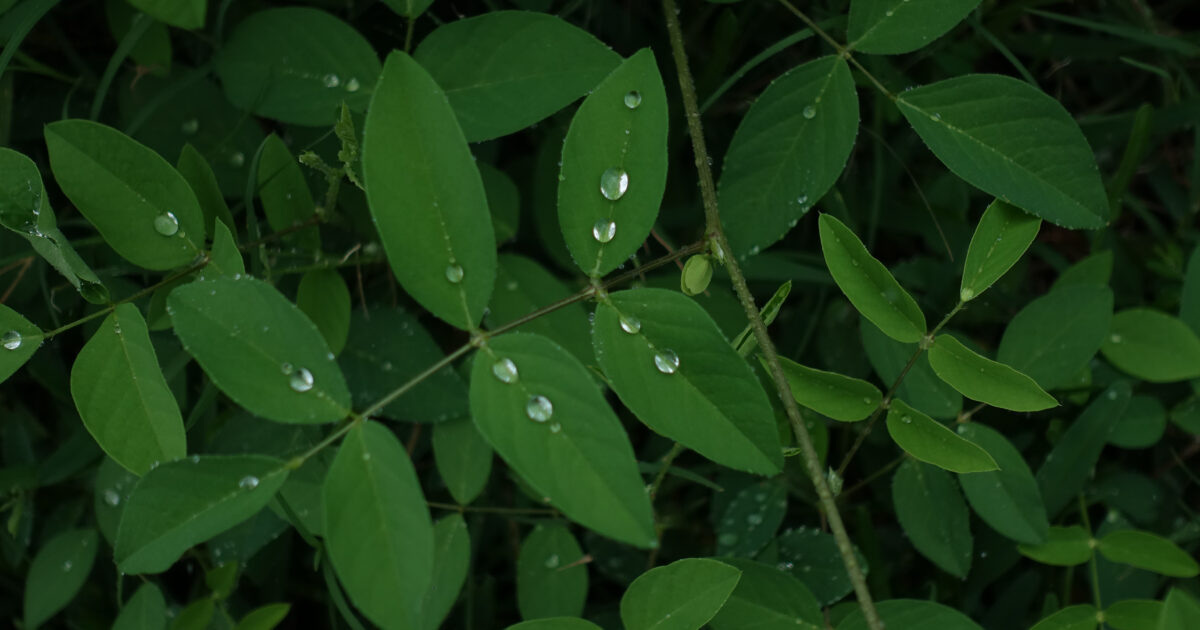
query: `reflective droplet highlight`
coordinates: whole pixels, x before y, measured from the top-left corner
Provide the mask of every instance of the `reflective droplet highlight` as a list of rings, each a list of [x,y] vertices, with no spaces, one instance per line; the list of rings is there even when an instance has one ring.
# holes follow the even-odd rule
[[[603,196],[610,200],[618,200],[626,193],[629,183],[629,178],[628,174],[623,168],[613,167],[604,171],[601,176],[600,183],[600,191]]]
[[[548,569],[554,569],[558,567],[560,563],[560,560],[558,554],[553,554],[548,557],[544,563],[544,566]]]
[[[356,92],[360,87],[360,83],[357,78],[351,78],[346,82],[345,87],[346,91],[351,92]]]
[[[616,224],[612,220],[604,219],[600,219],[594,224],[592,232],[594,239],[601,243],[608,243],[615,237],[616,229]]]
[[[460,265],[454,264],[449,264],[445,270],[445,276],[448,281],[455,284],[459,283],[463,280],[464,274],[464,270]]]
[[[22,345],[22,336],[17,330],[11,330],[0,336],[0,342],[6,350],[17,350]]]
[[[519,377],[518,369],[515,363],[509,358],[502,358],[494,363],[492,367],[492,374],[500,381],[507,384],[511,384],[517,382]]]
[[[802,114],[805,119],[813,119],[817,113],[815,107],[811,105],[803,107]]]
[[[172,236],[179,232],[179,222],[176,216],[171,211],[166,211],[154,218],[154,227],[157,233],[163,236]]]
[[[680,364],[680,359],[671,349],[664,349],[657,352],[654,357],[654,362],[656,367],[661,373],[668,374],[672,374],[676,372]]]
[[[333,88],[337,87],[340,83],[340,78],[335,74],[326,74],[322,80],[324,85],[328,88]]]
[[[252,490],[256,488],[259,484],[259,479],[254,476],[246,476],[241,479],[238,484],[240,488],[248,490]]]
[[[233,167],[240,167],[244,165],[245,157],[243,153],[239,151],[234,153],[230,155],[229,160],[229,164]]]
[[[121,500],[119,493],[112,489],[106,489],[103,494],[104,502],[110,506],[115,507],[119,505]]]
[[[181,132],[186,135],[193,135],[198,131],[199,123],[197,119],[193,118],[185,121],[181,124]]]
[[[525,410],[527,416],[532,420],[538,422],[546,422],[553,416],[553,405],[549,399],[540,395],[534,395],[528,400]]]
[[[291,375],[294,371],[294,366],[290,363],[284,362],[286,363],[281,364],[281,372],[285,375]]]
[[[620,315],[619,320],[620,326],[623,331],[629,334],[637,334],[641,328],[641,323],[639,319],[631,315]]]
[[[638,90],[631,90],[624,95],[624,103],[627,108],[631,109],[635,109],[639,107],[642,101],[642,96]]]
[[[289,381],[290,386],[294,391],[303,393],[311,390],[314,384],[314,379],[310,371],[304,368],[300,368],[291,374]]]

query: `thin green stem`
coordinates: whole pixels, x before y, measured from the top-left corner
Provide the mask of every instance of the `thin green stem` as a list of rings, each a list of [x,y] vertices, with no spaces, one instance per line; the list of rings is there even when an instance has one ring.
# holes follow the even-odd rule
[[[427,378],[451,364],[460,357],[466,354],[475,347],[473,343],[468,343],[460,347],[415,376],[407,382],[391,392],[371,405],[360,414],[362,418],[369,418]]]
[[[649,490],[649,496],[652,502],[654,500],[675,458],[685,450],[681,443],[676,442],[666,454],[661,459],[661,466]]]
[[[294,457],[288,462],[287,467],[292,470],[300,468],[307,460],[338,440],[361,422],[367,416],[364,414],[356,414],[352,413],[347,417],[347,421],[340,427],[332,432],[321,441],[300,455]]]
[[[1097,609],[1103,610],[1099,583],[1098,566],[1095,549],[1095,542],[1085,499],[1083,494],[1079,494],[1078,499],[1079,509],[1082,523],[1087,533],[1089,541],[1089,545],[1092,549],[1089,564],[1090,564],[1091,582],[1094,600],[1094,604]]]
[[[908,455],[902,454],[889,463],[870,474],[866,478],[845,490],[838,497],[839,501],[845,501],[850,495],[867,486],[901,464]]]
[[[109,89],[114,78],[121,65],[154,21],[144,13],[139,12],[134,18],[130,27],[114,52],[100,80],[90,111],[89,119],[93,121],[98,119]]]
[[[851,48],[843,45],[829,35],[813,20],[786,0],[779,0],[779,2],[795,15],[830,45],[834,48],[838,55],[853,65],[882,93],[894,101],[895,96],[871,73],[863,67],[859,61],[851,54]]]

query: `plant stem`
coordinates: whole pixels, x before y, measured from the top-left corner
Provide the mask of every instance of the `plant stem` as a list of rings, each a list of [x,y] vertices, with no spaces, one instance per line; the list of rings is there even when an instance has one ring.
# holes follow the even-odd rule
[[[883,630],[884,626],[875,607],[862,570],[821,467],[820,461],[785,377],[774,345],[760,316],[753,297],[722,229],[696,94],[674,0],[663,0],[662,5],[682,95],[697,168],[706,220],[706,232],[726,254],[723,258],[732,283],[752,328],[800,447],[806,468],[827,517],[868,627],[872,630]],[[823,33],[813,23],[814,32]]]
[[[852,56],[850,47],[842,45],[830,36],[805,14],[786,0],[779,0],[779,2],[795,15],[830,45],[834,48],[838,55],[856,67],[879,91],[892,100],[896,98],[877,78],[864,68],[859,61]]]
[[[1103,609],[1099,584],[1098,567],[1095,548],[1095,542],[1086,503],[1083,494],[1078,494],[1078,501],[1081,519],[1089,539],[1089,545],[1093,548],[1089,562],[1091,575],[1091,584],[1093,592],[1095,607],[1100,610]]]

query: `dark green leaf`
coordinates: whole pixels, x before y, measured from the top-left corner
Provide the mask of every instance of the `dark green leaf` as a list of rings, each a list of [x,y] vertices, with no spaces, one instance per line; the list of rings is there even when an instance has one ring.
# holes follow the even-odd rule
[[[415,19],[419,16],[432,4],[433,0],[383,0],[386,5],[398,14],[402,16]]]
[[[903,400],[893,399],[890,404],[886,422],[889,434],[900,447],[915,458],[952,472],[973,473],[998,470],[997,463],[985,449],[958,435],[944,425],[906,404]]]
[[[1044,618],[1032,627],[1031,630],[1094,630],[1099,622],[1097,609],[1089,604],[1079,604],[1064,608]]]
[[[998,532],[1019,543],[1038,544],[1045,542],[1049,525],[1045,509],[1037,482],[1022,455],[1002,433],[976,422],[959,425],[958,434],[985,449],[997,464],[999,470],[958,475],[958,479],[973,510],[990,526]]]
[[[1163,607],[1163,603],[1158,601],[1129,599],[1117,602],[1107,607],[1104,611],[1105,623],[1115,630],[1156,630]]]
[[[1130,400],[1130,385],[1124,381],[1118,381],[1099,394],[1067,430],[1060,437],[1036,475],[1047,510],[1051,518],[1070,502],[1086,485],[1113,428],[1124,413]]]
[[[177,613],[170,625],[170,630],[207,630],[213,620],[215,612],[215,600],[210,597],[203,597],[193,601]]]
[[[718,613],[708,624],[715,630],[738,630],[749,628],[756,630],[820,630],[824,627],[819,602],[802,582],[772,566],[747,559],[724,558],[720,560],[733,566],[742,572],[738,585]]]
[[[933,417],[943,419],[955,418],[962,408],[962,396],[936,375],[930,367],[927,354],[921,351],[897,388],[895,396],[905,400],[915,408]],[[913,355],[918,352],[918,343],[903,344],[888,337],[863,317],[860,322],[862,345],[872,366],[884,384],[895,383]]]
[[[780,563],[778,567],[803,582],[822,605],[830,605],[840,600],[853,590],[853,585],[845,567],[834,536],[819,529],[803,527],[789,530],[777,537]],[[855,547],[854,552],[864,573],[869,569],[861,553]]]
[[[601,630],[599,626],[580,618],[562,617],[556,618],[542,619],[527,621],[508,626],[505,630]]]
[[[1018,547],[1020,553],[1040,563],[1056,566],[1073,566],[1087,562],[1092,556],[1091,539],[1083,528],[1078,526],[1064,527],[1052,527],[1048,530],[1047,542],[1036,545],[1029,545],[1023,544]]]
[[[5,380],[19,369],[36,351],[42,343],[43,332],[17,312],[4,304],[0,304],[0,383]]]
[[[1192,596],[1177,588],[1173,588],[1165,599],[1163,609],[1156,630],[1188,630],[1195,627],[1200,621],[1200,603]]]
[[[42,624],[71,602],[87,580],[93,565],[99,544],[98,535],[94,529],[76,529],[62,532],[46,542],[33,558],[25,581],[24,598],[24,627],[32,629]]]
[[[1200,574],[1200,564],[1188,553],[1169,540],[1149,532],[1134,530],[1115,530],[1100,538],[1097,547],[1102,556],[1113,562],[1127,564],[1163,575],[1180,578],[1190,578]]]
[[[465,505],[470,503],[484,490],[492,469],[492,449],[483,439],[473,422],[467,417],[434,424],[432,443],[438,472],[451,495],[458,503]]]
[[[1016,411],[1038,411],[1058,406],[1057,400],[1041,389],[1033,379],[1006,364],[990,360],[974,352],[950,335],[942,334],[937,337],[934,344],[929,350],[929,361],[932,368],[939,377],[965,396],[998,408]]]
[[[112,630],[161,630],[166,626],[167,617],[166,602],[159,588],[151,583],[144,583],[137,590],[131,598],[121,607],[120,612],[112,626]]]
[[[162,22],[183,29],[194,30],[202,28],[205,23],[207,0],[128,0],[132,6]]]
[[[495,328],[523,317],[545,306],[569,297],[571,292],[566,285],[534,260],[514,254],[501,254],[498,259],[499,265],[495,290],[485,319],[489,328]],[[591,362],[594,356],[587,323],[587,311],[579,303],[563,307],[519,326],[516,330],[544,335],[569,351],[580,361]]]
[[[578,563],[584,557],[584,553],[566,526],[553,525],[537,525],[523,541],[517,561],[516,574],[517,604],[523,619],[530,619],[563,616],[582,616],[588,588],[587,565]]]
[[[241,618],[236,626],[236,630],[272,630],[289,614],[291,605],[287,603],[276,603],[259,607],[251,611]]]
[[[925,600],[911,600],[897,599],[875,603],[878,613],[888,628],[901,628],[905,630],[982,630],[982,628],[963,613],[938,603]],[[837,626],[837,630],[865,630],[869,628],[860,610],[856,609]]]
[[[918,50],[949,31],[979,4],[979,0],[938,0],[934,2],[910,2],[906,0],[855,0],[851,3],[847,37],[850,41],[849,47],[866,53],[889,54],[900,54]]]
[[[498,245],[512,240],[517,234],[520,221],[521,201],[520,192],[515,182],[504,172],[484,162],[477,162],[487,201],[491,214],[496,241]]]
[[[1156,397],[1144,395],[1135,395],[1131,397],[1129,405],[1110,432],[1108,442],[1113,445],[1128,449],[1147,448],[1157,444],[1165,432],[1167,421],[1166,409]]]
[[[1062,272],[1051,287],[1052,291],[1068,286],[1082,284],[1091,284],[1108,285],[1113,270],[1113,254],[1111,250],[1106,250],[1087,256]]]
[[[745,486],[726,505],[716,525],[715,532],[717,536],[717,555],[752,557],[771,541],[784,519],[787,509],[787,489],[781,484],[769,480]]]
[[[840,374],[807,367],[783,357],[779,358],[793,396],[798,403],[836,420],[852,422],[864,419],[878,407],[882,399],[882,394],[877,387],[868,382]],[[765,360],[760,357],[765,369]]]
[[[1068,384],[1073,376],[1086,367],[1108,335],[1112,317],[1113,293],[1107,286],[1096,284],[1079,284],[1056,289],[1030,302],[1009,320],[997,350],[997,360],[1030,377],[1045,390],[1058,388]]]
[[[965,302],[974,299],[1002,277],[1024,254],[1037,235],[1041,225],[1040,219],[997,199],[985,211],[976,227],[967,252],[960,289],[960,299]]]
[[[111,546],[114,542],[121,514],[140,478],[109,458],[104,457],[96,473],[93,490],[93,509],[98,529]]]
[[[965,502],[951,475],[933,466],[916,461],[906,459],[897,470],[893,479],[892,495],[897,518],[904,532],[918,551],[940,568],[957,577],[965,578],[971,568],[973,541],[969,526],[969,513]]]
[[[172,68],[172,49],[169,29],[164,21],[160,19],[153,20],[146,18],[147,25],[139,25],[139,29],[145,29],[129,51],[129,57],[151,74],[162,76],[168,76]],[[106,0],[104,5],[108,26],[115,41],[121,42],[129,35],[138,11],[131,3],[120,0]],[[141,2],[154,2],[154,0],[137,0]],[[149,15],[153,15],[152,11],[144,11]]]
[[[1101,348],[1105,358],[1119,369],[1144,380],[1155,382],[1173,382],[1200,377],[1200,337],[1180,319],[1150,308],[1132,308],[1116,313],[1112,318],[1110,335]]]
[[[421,611],[422,625],[426,630],[436,630],[441,627],[443,622],[457,600],[467,576],[471,555],[470,535],[462,515],[451,514],[434,523],[434,556],[433,571],[429,587],[426,591]]]
[[[317,327],[326,341],[330,349],[335,355],[340,353],[346,344],[351,320],[351,296],[345,281],[337,271],[329,269],[308,272],[302,276],[297,292],[296,301],[297,305]]]
[[[257,168],[257,188],[264,213],[272,230],[279,231],[294,229],[296,225],[313,218],[315,211],[315,203],[298,161],[284,142],[274,133],[266,138],[261,147]],[[311,251],[320,251],[320,237],[317,226],[313,225],[285,235],[283,241]]]
[[[230,230],[224,223],[218,221],[214,224],[213,241],[208,264],[198,272],[198,277],[202,280],[218,276],[237,277],[246,273],[245,265],[242,255]]]
[[[1192,253],[1187,264],[1180,295],[1180,303],[1179,318],[1190,327],[1192,331],[1200,335],[1200,247],[1196,247]]]
[[[687,558],[665,566],[654,568],[638,577],[627,589],[621,600],[621,618],[627,630],[697,630],[711,619],[721,608],[734,590],[741,576],[741,571],[731,565],[709,559]]]
[[[211,166],[195,147],[189,143],[185,143],[175,167],[188,183],[196,197],[204,216],[206,234],[214,235],[214,223],[219,220],[230,230],[236,229],[232,215],[227,205]]]

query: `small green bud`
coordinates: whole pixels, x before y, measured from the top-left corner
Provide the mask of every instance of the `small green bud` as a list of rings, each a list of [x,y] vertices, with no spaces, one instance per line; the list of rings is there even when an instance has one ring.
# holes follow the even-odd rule
[[[702,293],[706,290],[711,280],[713,272],[711,264],[706,255],[693,255],[685,264],[681,276],[681,289],[684,294],[692,296]]]

